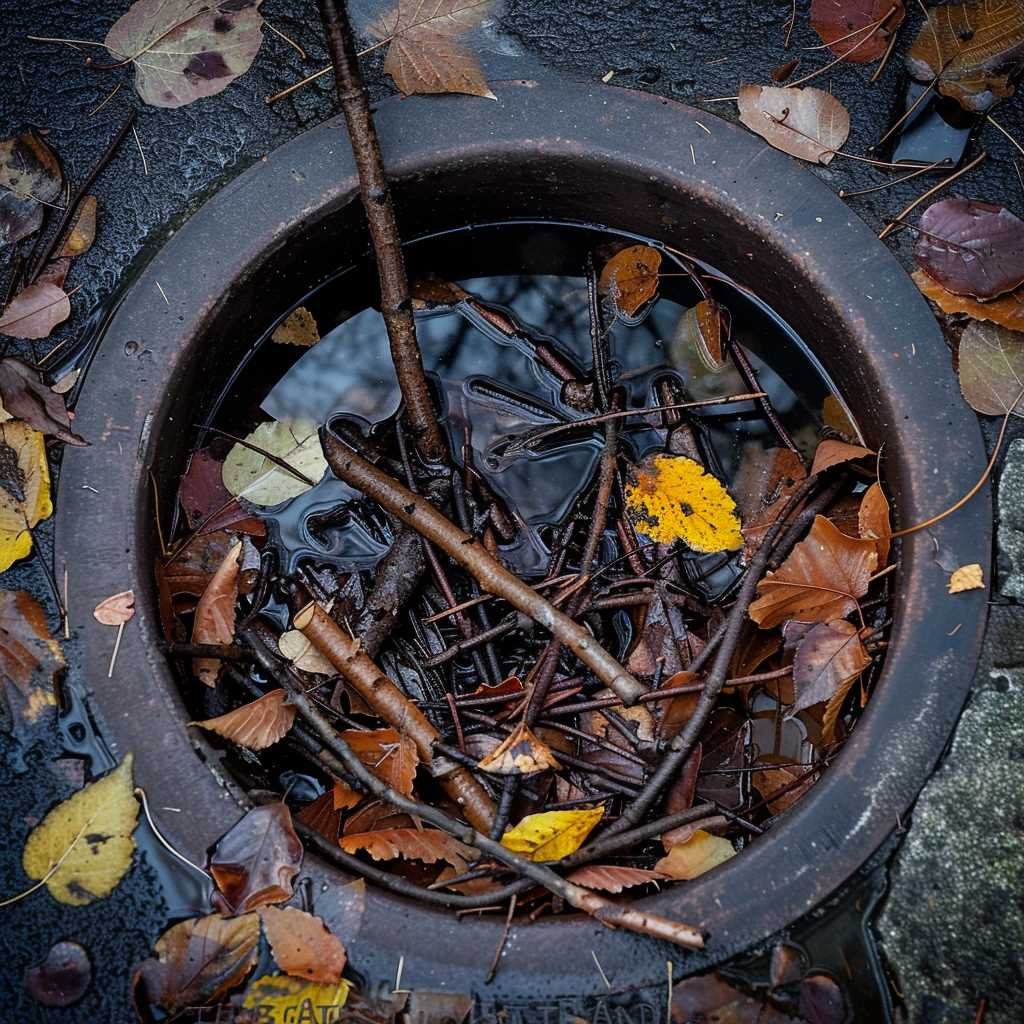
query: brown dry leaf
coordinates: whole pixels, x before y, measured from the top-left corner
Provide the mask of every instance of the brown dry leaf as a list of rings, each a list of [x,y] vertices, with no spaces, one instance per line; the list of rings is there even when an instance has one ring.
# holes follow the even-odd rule
[[[702,829],[697,829],[687,841],[672,846],[667,855],[656,863],[655,869],[670,878],[680,880],[691,880],[732,858],[735,854],[732,844],[726,839],[712,835]]]
[[[823,472],[837,465],[850,461],[875,455],[876,453],[867,448],[832,439],[826,439],[821,442],[816,449],[811,471],[811,476]]]
[[[313,314],[306,308],[301,306],[293,310],[283,322],[276,327],[272,334],[272,341],[276,343],[291,345],[307,348],[316,344],[320,339],[319,329]]]
[[[1024,386],[1024,335],[992,324],[971,322],[963,333],[960,343],[958,373],[963,396],[974,410],[985,415],[1001,416],[1007,413]],[[1024,399],[1020,399],[1013,408],[1015,416],[1024,416]]]
[[[852,62],[867,63],[878,59],[885,53],[891,36],[906,18],[903,0],[812,0],[810,12],[811,26],[832,52]]]
[[[550,770],[557,771],[561,767],[550,748],[520,720],[513,732],[508,735],[502,743],[480,761],[477,766],[480,770],[497,775],[528,775]]]
[[[792,618],[808,621],[823,622],[844,617],[857,607],[857,600],[867,592],[870,577],[877,567],[878,557],[875,541],[854,539],[845,535],[830,521],[818,515],[807,538],[798,544],[776,572],[768,574],[757,586],[759,596],[750,606],[749,615],[761,628],[771,629]]]
[[[28,555],[32,548],[31,530],[41,521],[49,517],[53,510],[48,462],[43,435],[20,421],[12,420],[0,424],[0,572],[6,571],[15,561]]]
[[[634,245],[621,250],[604,265],[598,283],[598,291],[610,299],[616,311],[620,311],[631,317],[655,297],[658,290],[660,268],[662,260],[661,253],[655,248],[644,245]]]
[[[810,1021],[799,1021],[776,1009],[762,998],[755,998],[726,983],[715,972],[685,979],[674,985],[671,997],[671,1021],[680,1024],[694,1024],[698,1022],[710,1024],[810,1024]]]
[[[12,356],[0,361],[0,423],[12,418],[21,420],[40,432],[54,436],[69,444],[77,446],[87,446],[87,442],[70,430],[71,419],[63,398],[44,384],[38,371]]]
[[[300,822],[321,835],[332,843],[337,842],[340,833],[341,813],[335,808],[333,791],[329,789],[316,799],[302,808],[295,816],[295,820]]]
[[[330,794],[333,810],[338,811],[347,810],[359,804],[363,798],[363,794],[357,792],[341,780],[335,780]]]
[[[347,959],[345,948],[339,939],[331,933],[321,918],[296,908],[262,907],[259,912],[276,964],[288,974],[322,984],[335,984],[339,981]]]
[[[492,5],[484,0],[433,0],[428,5],[419,0],[399,0],[398,5],[367,28],[370,34],[382,41],[391,40],[384,67],[402,93],[460,93],[494,99],[476,55],[457,40],[458,36],[479,25]]]
[[[657,738],[664,740],[674,738],[693,715],[699,701],[700,693],[695,691],[674,697],[667,701],[659,701],[655,706],[655,715],[657,722]],[[697,676],[692,672],[682,671],[673,675],[663,682],[659,689],[669,689],[697,682]]]
[[[501,839],[501,845],[530,861],[539,862],[555,861],[572,854],[579,848],[604,815],[604,804],[591,808],[550,811],[527,815],[516,825],[505,832]]]
[[[763,138],[772,146],[792,156],[812,162],[828,164],[847,139],[850,126],[849,112],[832,94],[813,88],[779,87],[745,85],[740,87],[738,105],[741,122]]]
[[[189,723],[213,732],[239,745],[255,751],[263,750],[282,739],[290,729],[296,716],[296,706],[286,703],[287,695],[283,689],[276,689],[253,701],[216,718]]]
[[[949,314],[965,314],[977,320],[990,321],[1010,330],[1019,332],[1024,331],[1024,287],[991,301],[981,302],[970,297],[957,295],[944,288],[923,271],[917,269],[911,276],[923,295],[937,305],[942,312]]]
[[[133,590],[127,590],[110,596],[98,603],[93,612],[94,618],[101,624],[111,626],[119,626],[131,620],[135,614],[134,603],[135,599]]]
[[[54,153],[34,130],[30,129],[17,136],[0,141],[0,248],[17,242],[38,230],[42,223],[44,214],[44,204],[54,204],[60,199],[63,186],[63,175],[59,161]]]
[[[150,1005],[159,1007],[172,1019],[190,1008],[206,1006],[218,1002],[229,990],[242,983],[256,964],[260,932],[259,916],[255,914],[247,914],[239,917],[227,918],[217,915],[189,919],[174,925],[161,935],[154,948],[157,957],[145,960],[134,973],[132,980],[133,1000],[140,1020],[150,1019],[146,1009]]]
[[[284,803],[278,802],[252,808],[217,842],[210,856],[208,866],[219,891],[214,897],[218,908],[233,914],[245,913],[262,905],[284,902],[292,897],[293,883],[302,862],[303,847],[294,830],[289,809]]]
[[[749,463],[745,456],[741,475],[734,486],[743,524],[742,531],[744,540],[743,561],[748,563],[760,546],[765,535],[778,518],[790,497],[797,491],[808,475],[799,454],[783,448],[775,448],[755,454]]]
[[[923,24],[907,55],[907,66],[913,78],[929,83],[938,76],[938,93],[953,98],[967,110],[986,111],[1000,99],[1012,96],[1014,89],[1012,80],[1024,64],[1024,7],[1019,0],[969,0],[961,4],[950,3],[928,9],[928,22]]]
[[[91,246],[95,238],[97,213],[97,198],[93,195],[85,195],[82,200],[61,246],[56,255],[57,259],[77,257],[85,253]]]
[[[862,498],[858,514],[858,529],[861,539],[869,539],[875,541],[879,567],[884,567],[887,563],[890,546],[891,529],[889,504],[880,484],[876,482],[869,487]]]
[[[204,591],[196,608],[192,632],[192,642],[199,644],[231,644],[234,640],[236,605],[238,595],[239,559],[242,549],[241,542],[236,542],[229,550]],[[215,687],[222,663],[218,658],[193,658],[193,672],[206,686]]]
[[[394,728],[367,730],[345,730],[340,735],[369,770],[386,784],[400,794],[407,797],[412,795],[415,775],[419,762],[419,756],[415,745],[409,737],[398,733]]]
[[[788,717],[805,708],[829,700],[839,691],[847,692],[855,679],[872,663],[861,642],[857,628],[845,620],[817,623],[806,634],[798,646],[793,665],[793,678],[797,697],[789,712]]]
[[[63,289],[51,283],[38,282],[29,285],[17,294],[0,315],[0,333],[21,339],[35,340],[47,338],[57,325],[68,319],[71,309],[69,298]]]
[[[461,872],[477,855],[475,849],[439,830],[408,827],[402,828],[379,829],[371,832],[347,833],[340,840],[340,847],[348,853],[355,853],[364,849],[374,860],[385,861],[400,858],[418,860],[428,864],[445,861]]]
[[[751,773],[751,783],[766,801],[772,815],[777,815],[799,801],[814,783],[816,777],[812,774],[805,777],[799,785],[793,786],[794,781],[801,778],[807,770],[801,767],[785,766],[787,767],[768,767]]]
[[[976,589],[984,589],[985,585],[982,566],[977,563],[959,567],[953,571],[948,583],[948,593],[955,594]]]
[[[568,881],[586,888],[613,893],[619,893],[626,889],[663,880],[669,877],[658,871],[625,866],[592,864],[576,869],[567,876]]]

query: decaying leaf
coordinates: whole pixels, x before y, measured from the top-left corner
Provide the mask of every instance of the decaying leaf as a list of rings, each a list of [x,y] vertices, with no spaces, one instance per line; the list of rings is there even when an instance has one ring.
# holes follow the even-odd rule
[[[656,863],[655,870],[672,879],[683,880],[693,879],[735,856],[735,850],[728,840],[713,835],[701,829],[697,829],[690,838],[671,847],[667,855]]]
[[[275,961],[281,969],[290,975],[326,985],[336,985],[339,981],[347,959],[344,945],[329,930],[321,918],[294,907],[262,907],[259,912]]]
[[[796,695],[796,700],[789,712],[790,716],[803,709],[828,700],[840,690],[847,691],[854,680],[872,663],[863,646],[857,628],[845,620],[833,620],[815,624],[806,634],[798,646],[793,665],[793,677]]]
[[[604,815],[604,805],[591,808],[543,812],[526,816],[517,825],[505,832],[501,839],[502,845],[526,859],[537,862],[558,860],[575,852]]]
[[[218,888],[224,909],[233,914],[244,913],[263,905],[284,902],[292,896],[294,881],[302,861],[303,847],[294,830],[288,805],[278,802],[252,808],[218,841],[209,859],[209,870]]]
[[[944,288],[923,271],[917,269],[911,276],[923,295],[937,305],[942,312],[949,314],[965,314],[976,320],[990,321],[1010,330],[1019,332],[1024,331],[1024,287],[993,300],[982,302],[967,296],[957,295]]]
[[[39,229],[43,220],[45,204],[55,204],[61,195],[63,184],[63,174],[57,157],[36,132],[30,129],[16,136],[0,141],[0,248],[15,243]]]
[[[948,583],[948,593],[955,594],[976,589],[984,589],[985,585],[982,565],[975,563],[959,567],[952,573]]]
[[[278,647],[282,655],[290,660],[296,669],[319,675],[334,676],[338,674],[331,662],[321,653],[300,630],[288,630],[281,634],[278,641]]]
[[[329,789],[295,814],[295,819],[318,833],[332,843],[337,842],[340,831],[341,814],[334,804],[333,792]]]
[[[863,496],[858,513],[858,530],[861,538],[875,541],[879,567],[885,566],[888,560],[891,532],[889,504],[880,484],[876,482],[869,487]]]
[[[658,455],[642,463],[626,486],[625,493],[627,510],[638,531],[651,540],[661,543],[671,543],[680,539],[694,550],[705,553],[736,550],[744,545],[735,503],[722,484],[695,461],[684,456]]]
[[[31,529],[52,514],[49,471],[43,435],[20,421],[13,420],[0,424],[0,572],[6,571],[15,561],[28,555],[32,547]]]
[[[37,282],[27,286],[15,296],[0,316],[0,333],[16,338],[34,340],[47,338],[55,326],[69,318],[71,311],[70,300],[62,288],[47,282]]]
[[[422,829],[413,827],[379,829],[367,832],[346,833],[340,840],[340,847],[350,854],[363,850],[375,860],[385,861],[401,858],[418,860],[428,864],[444,861],[461,871],[476,857],[476,851],[448,834],[435,829]]]
[[[230,528],[235,532],[256,536],[266,536],[266,527],[263,521],[255,517],[237,500],[233,500],[222,480],[222,462],[211,453],[210,449],[202,449],[191,453],[187,470],[182,478],[179,490],[179,500],[191,529],[200,529],[203,534]]]
[[[657,871],[626,866],[593,864],[581,867],[570,873],[567,877],[569,881],[586,888],[613,893],[618,893],[626,889],[665,879],[669,877]]]
[[[149,1019],[144,1013],[146,1005],[157,1006],[172,1018],[190,1008],[206,1006],[217,1002],[231,989],[241,984],[256,964],[260,931],[259,917],[254,913],[231,918],[214,915],[189,919],[174,925],[161,935],[154,947],[156,957],[145,960],[135,972],[132,980],[133,998],[140,1019]]]
[[[654,298],[658,291],[659,275],[662,260],[661,253],[655,248],[644,245],[634,245],[621,250],[604,265],[598,283],[599,292],[610,300],[614,309],[630,316],[636,315],[638,311]]]
[[[238,595],[239,559],[242,547],[239,541],[231,547],[205,589],[196,608],[192,633],[192,642],[199,644],[229,644],[233,642],[236,616],[236,604]],[[206,686],[215,687],[221,666],[220,658],[198,657],[193,659],[193,672]]]
[[[828,164],[848,138],[850,125],[849,112],[832,94],[813,88],[779,87],[745,85],[740,87],[738,105],[741,122],[763,138],[772,146],[792,156],[812,162]]]
[[[491,774],[504,775],[528,775],[550,770],[557,771],[560,767],[553,751],[521,720],[512,732],[491,752],[478,763],[478,768]]]
[[[384,71],[391,76],[402,93],[460,93],[494,99],[476,55],[456,38],[480,24],[492,5],[486,0],[434,0],[426,5],[420,0],[399,0],[398,5],[367,28],[379,41],[391,40],[384,63]]]
[[[407,797],[412,795],[416,770],[419,763],[417,748],[411,739],[392,728],[372,730],[346,730],[340,734],[364,765],[380,779],[397,792]]]
[[[64,667],[65,663],[60,646],[50,633],[43,608],[29,595],[24,592],[0,590],[0,685],[10,713],[12,731],[17,735],[22,733],[22,725],[36,723],[46,710],[58,706],[53,684],[56,676]]]
[[[960,386],[965,399],[976,411],[985,415],[1002,416],[1008,412],[1024,386],[1024,335],[989,323],[971,322],[961,336],[958,371]],[[1013,406],[1014,415],[1024,416],[1024,398]]]
[[[1014,94],[1012,80],[1024,64],[1024,6],[1017,0],[970,0],[961,4],[949,3],[929,8],[927,22],[923,24],[907,55],[907,66],[913,78],[929,83],[937,77],[939,93],[954,99],[967,110],[987,111],[1000,99]]]
[[[143,102],[158,107],[178,107],[220,92],[249,69],[261,45],[263,20],[258,11],[261,0],[192,0],[137,0],[112,27],[106,36],[105,45],[116,58],[135,64],[135,88]]]
[[[1024,222],[1001,205],[959,198],[949,198],[931,204],[922,215],[914,245],[914,254],[919,266],[945,289],[956,294],[984,300],[992,299],[1012,291],[1024,283]]]
[[[832,52],[853,62],[865,63],[877,60],[885,53],[890,38],[906,17],[902,0],[812,0],[810,11],[811,26]]]
[[[769,810],[773,815],[777,815],[796,803],[813,785],[816,779],[815,773],[808,774],[806,769],[790,765],[777,767],[768,766],[751,773],[751,783],[767,802]],[[799,784],[793,785],[799,780]]]
[[[86,446],[87,442],[70,430],[70,417],[63,398],[45,385],[37,371],[16,358],[0,359],[0,423],[12,418],[20,419],[36,430],[54,436],[71,445]]]
[[[823,622],[844,617],[856,608],[858,599],[867,592],[870,577],[877,567],[878,555],[874,541],[857,539],[845,535],[830,521],[819,515],[815,520],[808,537],[798,544],[776,572],[769,574],[757,584],[758,597],[750,606],[749,615],[762,629],[772,628],[791,618],[806,621]]]
[[[230,494],[243,498],[251,504],[266,507],[276,505],[308,490],[312,486],[250,448],[235,443],[224,462],[222,472],[223,482]],[[247,442],[279,458],[310,480],[319,482],[327,468],[315,423],[308,420],[282,420],[262,423],[246,438]]]
[[[253,701],[218,717],[211,719],[189,723],[213,732],[239,745],[255,751],[263,750],[282,739],[292,727],[296,713],[296,707],[287,703],[287,693],[282,689],[276,689]]]
[[[301,1021],[318,1022],[339,1022],[345,1018],[339,1012],[345,1005],[352,987],[351,982],[341,978],[335,983],[325,984],[310,982],[287,976],[264,975],[248,986],[242,999],[241,1007],[258,1015],[257,1019],[263,1024],[297,1024]],[[360,1014],[357,1019],[369,1022],[374,1018]]]
[[[875,455],[876,453],[867,448],[832,439],[826,439],[821,442],[816,449],[811,471],[812,475],[823,472],[837,465],[850,461]]]
[[[85,253],[91,246],[95,238],[97,213],[97,198],[93,195],[87,195],[82,198],[62,245],[55,255],[57,259],[76,257]]]
[[[39,881],[45,878],[50,893],[59,902],[75,906],[83,906],[109,895],[128,871],[135,846],[132,836],[138,818],[139,806],[134,796],[132,777],[132,754],[127,754],[120,765],[101,779],[91,783],[51,810],[27,837],[22,856],[22,865],[29,878]]]
[[[773,1005],[762,998],[752,997],[722,980],[716,972],[683,979],[674,985],[671,998],[671,1021],[681,1024],[695,1024],[699,1021],[709,1024],[807,1024],[775,1009]]]
[[[95,606],[93,613],[94,618],[101,624],[111,626],[119,626],[129,621],[134,617],[135,611],[134,603],[135,599],[133,589],[114,594],[104,599]]]
[[[306,308],[300,306],[291,312],[284,321],[275,328],[271,337],[275,343],[291,345],[307,348],[317,343],[320,339],[319,329],[313,314]]]

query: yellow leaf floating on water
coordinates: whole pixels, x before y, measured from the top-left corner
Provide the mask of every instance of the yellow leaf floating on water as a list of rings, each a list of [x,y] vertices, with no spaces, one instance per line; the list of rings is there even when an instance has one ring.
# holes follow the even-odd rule
[[[28,555],[33,545],[29,530],[52,513],[49,473],[43,434],[15,419],[0,424],[0,572],[6,571],[14,562]]]
[[[706,472],[698,462],[683,456],[659,455],[641,465],[626,486],[626,506],[637,530],[653,541],[667,544],[681,539],[694,550],[705,553],[738,550],[744,544],[735,502],[717,479]]]
[[[502,836],[501,842],[503,846],[531,861],[541,862],[558,860],[576,851],[603,816],[605,808],[601,805],[595,808],[544,812],[528,815]]]
[[[97,781],[88,785],[48,813],[30,834],[24,847],[22,861],[25,872],[32,880],[41,880],[51,872],[46,884],[54,898],[65,904],[81,906],[109,895],[129,869],[135,845],[132,836],[138,818],[139,806],[133,794],[132,755],[127,754],[119,767]]]
[[[293,977],[268,975],[258,979],[247,987],[241,1006],[258,1014],[258,1020],[267,1024],[293,1024],[300,1021],[333,1021],[341,1019],[336,1011],[345,1005],[352,986],[351,982],[341,978],[336,984],[321,984],[308,982]]]
[[[699,828],[684,842],[674,845],[666,856],[655,864],[655,870],[677,880],[692,880],[736,855],[731,843],[726,839],[712,835]]]

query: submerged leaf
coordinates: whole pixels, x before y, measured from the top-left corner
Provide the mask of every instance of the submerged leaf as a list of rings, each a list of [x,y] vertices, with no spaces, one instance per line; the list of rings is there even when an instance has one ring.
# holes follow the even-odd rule
[[[1024,331],[1024,286],[999,298],[984,302],[965,296],[957,295],[944,288],[923,271],[917,270],[911,276],[923,295],[937,305],[942,312],[950,314],[964,314],[976,320],[990,321],[1010,330],[1019,332]]]
[[[309,982],[286,976],[264,975],[249,985],[244,994],[241,1005],[244,1010],[252,1011],[261,1024],[297,1024],[301,1022],[340,1022],[344,1018],[339,1012],[345,1005],[352,987],[352,983],[344,979],[328,984]],[[372,1017],[359,1015],[352,1019],[370,1021]]]
[[[276,962],[287,974],[314,982],[337,985],[346,964],[346,951],[340,940],[331,933],[321,918],[294,907],[263,907],[259,912]]]
[[[848,110],[830,93],[813,88],[779,87],[745,85],[740,87],[738,105],[741,122],[763,138],[772,146],[792,156],[817,163],[828,164],[849,136],[850,120]]]
[[[949,580],[947,593],[954,594],[976,589],[984,589],[985,585],[982,566],[977,563],[961,566],[954,570]]]
[[[628,316],[633,316],[657,295],[659,280],[659,272],[662,260],[661,253],[655,248],[645,245],[634,245],[621,250],[604,265],[598,283],[598,291],[609,298],[615,310],[620,310]]]
[[[529,775],[550,770],[557,771],[561,767],[550,748],[521,720],[514,729],[493,751],[481,759],[477,766],[481,770],[492,774],[508,776],[513,775]]]
[[[97,211],[97,198],[93,195],[85,195],[81,201],[61,246],[56,254],[56,258],[76,257],[85,253],[91,246],[95,238]]]
[[[958,369],[960,386],[965,400],[980,414],[996,416],[1005,415],[1013,405],[1014,415],[1024,416],[1024,398],[1014,404],[1024,385],[1024,335],[992,324],[974,322],[968,325],[961,338]]]
[[[668,877],[679,880],[688,880],[693,879],[732,858],[736,854],[732,844],[726,839],[712,835],[702,829],[698,829],[687,840],[672,846],[667,855],[656,863],[655,869]]]
[[[847,692],[851,684],[872,663],[861,642],[857,628],[845,620],[834,620],[813,625],[799,644],[793,663],[793,677],[796,695],[796,700],[789,712],[790,717],[800,710],[828,700],[839,691]]]
[[[29,285],[17,294],[0,315],[0,333],[16,338],[34,340],[47,338],[57,325],[68,319],[71,313],[70,301],[63,289],[54,284],[46,282],[38,282]]]
[[[62,903],[83,906],[109,895],[128,871],[135,846],[132,836],[138,818],[139,806],[134,796],[132,777],[132,754],[127,754],[119,766],[102,778],[90,784],[50,811],[28,836],[22,855],[23,868],[30,879],[37,880],[47,878],[46,884],[53,897]]]
[[[29,595],[23,592],[0,590],[0,681],[10,714],[12,730],[16,735],[21,734],[23,724],[36,723],[48,708],[56,708],[58,703],[54,688],[55,676],[64,668],[65,662],[60,646],[50,633],[43,608]]]
[[[203,592],[195,611],[192,633],[192,642],[198,644],[228,644],[233,643],[236,617],[236,604],[238,596],[239,556],[242,550],[241,542],[236,542],[229,550]],[[218,658],[198,657],[193,659],[193,671],[206,686],[215,687],[222,663]]]
[[[885,53],[891,36],[904,20],[905,10],[902,0],[812,0],[810,12],[811,26],[832,52],[853,62],[865,63],[877,60]]]
[[[285,736],[293,724],[297,710],[294,705],[286,704],[287,694],[283,689],[275,689],[255,700],[218,717],[211,719],[189,723],[213,732],[248,749],[256,751],[263,750],[277,742]]]
[[[0,248],[17,242],[38,230],[43,221],[44,204],[55,204],[63,191],[63,175],[59,161],[54,153],[34,130],[30,129],[16,136],[0,141]]]
[[[223,482],[230,494],[244,499],[251,504],[264,507],[277,505],[310,489],[313,485],[282,468],[252,448],[236,443],[229,452],[222,469]],[[309,480],[316,482],[322,478],[327,468],[315,423],[309,420],[281,420],[262,423],[245,439],[249,444],[261,449],[283,461]]]
[[[13,420],[0,424],[0,572],[6,571],[15,561],[28,555],[32,547],[31,529],[51,515],[53,508],[50,493],[50,477],[43,435],[20,421]]]
[[[112,27],[106,36],[105,45],[118,59],[135,64],[135,88],[143,102],[158,107],[178,107],[220,92],[249,69],[261,45],[263,20],[258,11],[261,0],[193,0],[137,0]]]
[[[70,417],[63,398],[44,384],[38,371],[15,358],[0,359],[0,421],[15,418],[23,421],[33,428],[45,434],[50,434],[71,445],[86,446],[87,442],[70,430]]]
[[[744,545],[735,503],[719,480],[704,471],[700,464],[684,456],[659,455],[645,461],[625,487],[627,510],[638,531],[653,541],[667,544],[681,539],[694,550],[704,553],[736,550]]]
[[[515,826],[504,833],[501,840],[503,846],[531,861],[540,862],[558,860],[575,852],[604,815],[604,805],[591,808],[544,812],[528,815]]]

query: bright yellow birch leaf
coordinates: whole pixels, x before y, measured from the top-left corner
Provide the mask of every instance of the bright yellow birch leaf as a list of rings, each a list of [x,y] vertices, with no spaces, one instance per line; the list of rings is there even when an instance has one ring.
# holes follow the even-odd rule
[[[132,755],[127,753],[120,766],[99,780],[88,785],[49,812],[30,834],[24,847],[22,861],[25,872],[33,880],[46,880],[47,887],[58,902],[79,906],[86,905],[111,893],[129,869],[135,845],[132,836],[138,818],[139,806],[133,794]]]
[[[604,815],[604,805],[595,808],[544,812],[529,815],[502,836],[501,842],[503,846],[531,861],[541,862],[558,860],[575,852]]]
[[[674,845],[665,857],[655,864],[655,870],[677,880],[692,880],[736,855],[731,843],[726,839],[712,835],[699,828],[684,842]]]
[[[11,420],[0,424],[0,572],[6,571],[14,562],[28,555],[33,545],[29,529],[50,516],[53,508],[50,495],[50,479],[43,435],[19,420]]]
[[[267,975],[256,980],[247,987],[241,1006],[258,1014],[258,1020],[267,1024],[294,1024],[299,1021],[333,1021],[341,1019],[337,1011],[344,1006],[352,986],[351,982],[341,978],[336,984],[319,984],[288,976]]]
[[[739,550],[743,545],[740,519],[736,512],[736,504],[723,485],[697,462],[684,456],[658,455],[642,464],[634,473],[625,490],[627,509],[638,531],[654,542],[667,544],[681,539],[693,550],[705,553]]]

